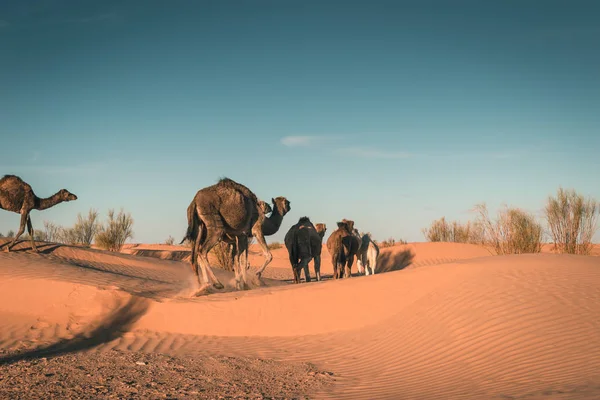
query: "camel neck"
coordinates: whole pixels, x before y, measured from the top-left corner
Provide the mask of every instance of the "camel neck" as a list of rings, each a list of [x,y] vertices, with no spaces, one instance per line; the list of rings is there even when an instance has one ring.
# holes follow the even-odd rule
[[[54,195],[47,198],[40,198],[36,197],[35,200],[35,206],[34,208],[38,210],[45,210],[63,201],[59,198],[59,193],[54,194]]]
[[[279,229],[283,220],[283,216],[279,212],[277,208],[274,208],[270,216],[264,220],[262,228],[263,235],[272,235],[276,233]]]

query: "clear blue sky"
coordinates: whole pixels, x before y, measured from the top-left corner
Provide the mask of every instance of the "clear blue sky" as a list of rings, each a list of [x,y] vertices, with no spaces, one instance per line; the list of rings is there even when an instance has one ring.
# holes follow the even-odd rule
[[[44,219],[71,226],[79,213],[95,207],[104,216],[109,208],[124,208],[134,216],[135,242],[163,242],[170,234],[179,240],[186,230],[186,208],[196,191],[225,175],[248,186],[262,199],[285,195],[293,205],[281,228],[269,241],[280,240],[301,215],[328,224],[330,233],[341,218],[355,219],[358,229],[372,232],[376,239],[424,240],[421,229],[439,217],[467,221],[471,206],[485,200],[493,211],[503,203],[536,212],[560,185],[600,199],[600,2],[594,1],[280,1],[0,1],[0,174],[18,174],[43,198],[64,187],[78,195],[80,200],[32,214],[34,226],[41,228]],[[0,210],[0,231],[17,230],[19,216]]]

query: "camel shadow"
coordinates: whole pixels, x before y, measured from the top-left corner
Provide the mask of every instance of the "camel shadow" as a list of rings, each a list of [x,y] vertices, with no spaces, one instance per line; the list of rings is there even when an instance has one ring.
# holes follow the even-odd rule
[[[389,251],[380,253],[377,261],[376,274],[389,272],[402,270],[409,266],[413,262],[415,255],[411,249],[407,249],[402,251],[397,252],[393,252]]]
[[[36,246],[39,254],[50,254],[58,248],[63,246],[62,244],[49,242],[42,242],[36,241]],[[22,245],[25,243],[30,243],[29,239],[19,239],[15,244],[14,248],[10,250],[11,253],[32,252],[33,248],[29,245],[24,247]],[[10,244],[10,240],[0,244],[0,251],[4,249],[2,248]]]
[[[185,261],[189,262],[191,255],[191,250],[167,250],[169,251],[161,250],[157,250],[139,249],[137,250],[132,250],[130,255],[156,258],[166,260],[181,261]]]
[[[40,347],[17,354],[0,358],[0,365],[12,364],[19,361],[35,359],[44,357],[49,358],[71,353],[83,351],[114,340],[120,337],[126,332],[130,330],[134,323],[138,321],[147,311],[150,304],[149,300],[133,296],[128,302],[110,314],[94,328],[90,332],[85,330],[74,337],[70,339],[63,339],[53,344]]]

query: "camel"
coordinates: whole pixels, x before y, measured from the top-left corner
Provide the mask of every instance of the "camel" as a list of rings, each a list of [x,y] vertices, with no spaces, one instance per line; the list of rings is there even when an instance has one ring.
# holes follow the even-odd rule
[[[237,250],[236,238],[230,235],[225,235],[223,241],[229,244],[229,249],[232,265],[239,261],[236,260]],[[264,224],[266,214],[271,213],[273,210],[269,203],[262,200],[258,200],[258,205],[260,213],[259,218],[256,223]],[[246,261],[248,258],[248,247],[244,254]],[[248,270],[250,266],[249,263],[244,267]]]
[[[317,281],[321,280],[320,268],[322,244],[322,240],[326,231],[326,225],[321,223],[313,225],[308,217],[301,217],[298,222],[289,229],[285,236],[284,242],[288,252],[291,265],[293,270],[295,283],[300,283],[301,270],[304,270],[305,279],[307,283],[311,281],[308,265],[310,261],[314,258],[314,264],[315,274]]]
[[[234,264],[236,288],[242,290],[247,287],[246,270],[247,260],[241,261],[240,256],[247,253],[248,238],[251,234],[255,236],[265,255],[267,260],[273,259],[262,234],[261,223],[265,217],[261,209],[259,201],[254,193],[245,186],[227,178],[223,178],[217,183],[199,190],[187,209],[188,228],[185,236],[181,243],[187,239],[192,243],[191,265],[200,285],[198,294],[208,291],[211,285],[216,289],[220,289],[224,287],[215,276],[208,262],[208,253],[219,241],[226,241],[228,237],[235,239],[235,260]],[[202,273],[202,283],[198,269],[198,262]]]
[[[338,228],[330,236],[327,241],[327,247],[332,259],[334,271],[333,279],[340,279],[342,275],[346,278],[351,277],[351,269],[355,255],[359,250],[361,242],[354,233],[354,221],[344,219],[337,223]]]
[[[23,181],[20,177],[13,175],[5,175],[0,181],[0,209],[15,212],[21,215],[20,227],[13,239],[7,246],[5,250],[7,253],[15,245],[18,239],[24,232],[26,225],[30,237],[33,251],[38,252],[34,239],[34,232],[30,217],[30,212],[35,209],[38,210],[44,210],[63,202],[77,200],[77,196],[71,193],[67,189],[62,189],[53,195],[47,198],[40,198],[35,195],[30,185]]]
[[[357,266],[359,273],[367,275],[371,274],[375,274],[377,264],[377,260],[379,253],[379,248],[376,243],[372,239],[370,233],[366,233],[361,237],[362,242],[360,250],[357,254]],[[358,233],[358,230],[355,231]]]
[[[279,196],[279,197],[271,199],[274,207],[272,208],[268,203],[261,201],[264,205],[262,207],[264,210],[264,214],[272,213],[268,218],[261,219],[261,228],[263,236],[270,236],[276,233],[280,227],[284,216],[292,209],[290,203],[284,196]],[[260,278],[266,267],[272,260],[270,252],[268,257],[265,253],[266,260],[262,267],[257,272],[257,276]],[[226,241],[230,244],[230,252],[233,256],[236,252],[235,247],[235,243],[230,239]],[[249,264],[246,266],[247,270],[250,266]],[[254,236],[251,232],[250,237]]]

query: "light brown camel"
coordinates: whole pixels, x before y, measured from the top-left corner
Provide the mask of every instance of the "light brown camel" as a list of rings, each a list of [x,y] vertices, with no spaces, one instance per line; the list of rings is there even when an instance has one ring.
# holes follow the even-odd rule
[[[301,270],[304,270],[306,283],[311,281],[308,265],[310,261],[314,258],[314,264],[315,274],[317,281],[321,281],[320,269],[322,244],[322,240],[326,230],[325,224],[321,224],[313,225],[308,217],[301,217],[298,222],[289,229],[285,236],[284,242],[288,252],[290,262],[293,270],[295,283],[300,283]]]
[[[20,177],[12,175],[5,175],[0,181],[0,209],[19,213],[21,217],[19,230],[12,241],[4,250],[8,252],[16,243],[18,239],[24,232],[26,225],[30,236],[33,251],[38,252],[34,239],[34,232],[30,217],[30,212],[35,209],[38,210],[44,210],[54,206],[62,202],[77,200],[77,196],[71,193],[67,189],[62,189],[53,195],[47,198],[40,198],[35,195],[30,185],[23,181]]]
[[[219,290],[224,287],[215,276],[208,262],[208,252],[219,242],[225,240],[226,235],[236,239],[236,259],[234,265],[237,289],[242,289],[246,288],[246,262],[241,260],[240,255],[247,254],[248,238],[253,233],[267,258],[272,258],[260,228],[260,219],[262,214],[259,201],[254,193],[245,186],[227,178],[223,178],[217,183],[199,190],[188,208],[188,229],[182,242],[187,239],[192,245],[191,264],[201,286],[198,294],[207,291],[211,285]],[[201,283],[198,268],[198,262],[201,268],[203,281]]]
[[[344,219],[337,223],[338,228],[330,235],[327,241],[327,248],[332,258],[332,262],[334,270],[333,279],[340,279],[342,275],[346,278],[351,277],[351,269],[355,256],[359,250],[360,246],[360,239],[353,233],[354,229],[354,221]]]

